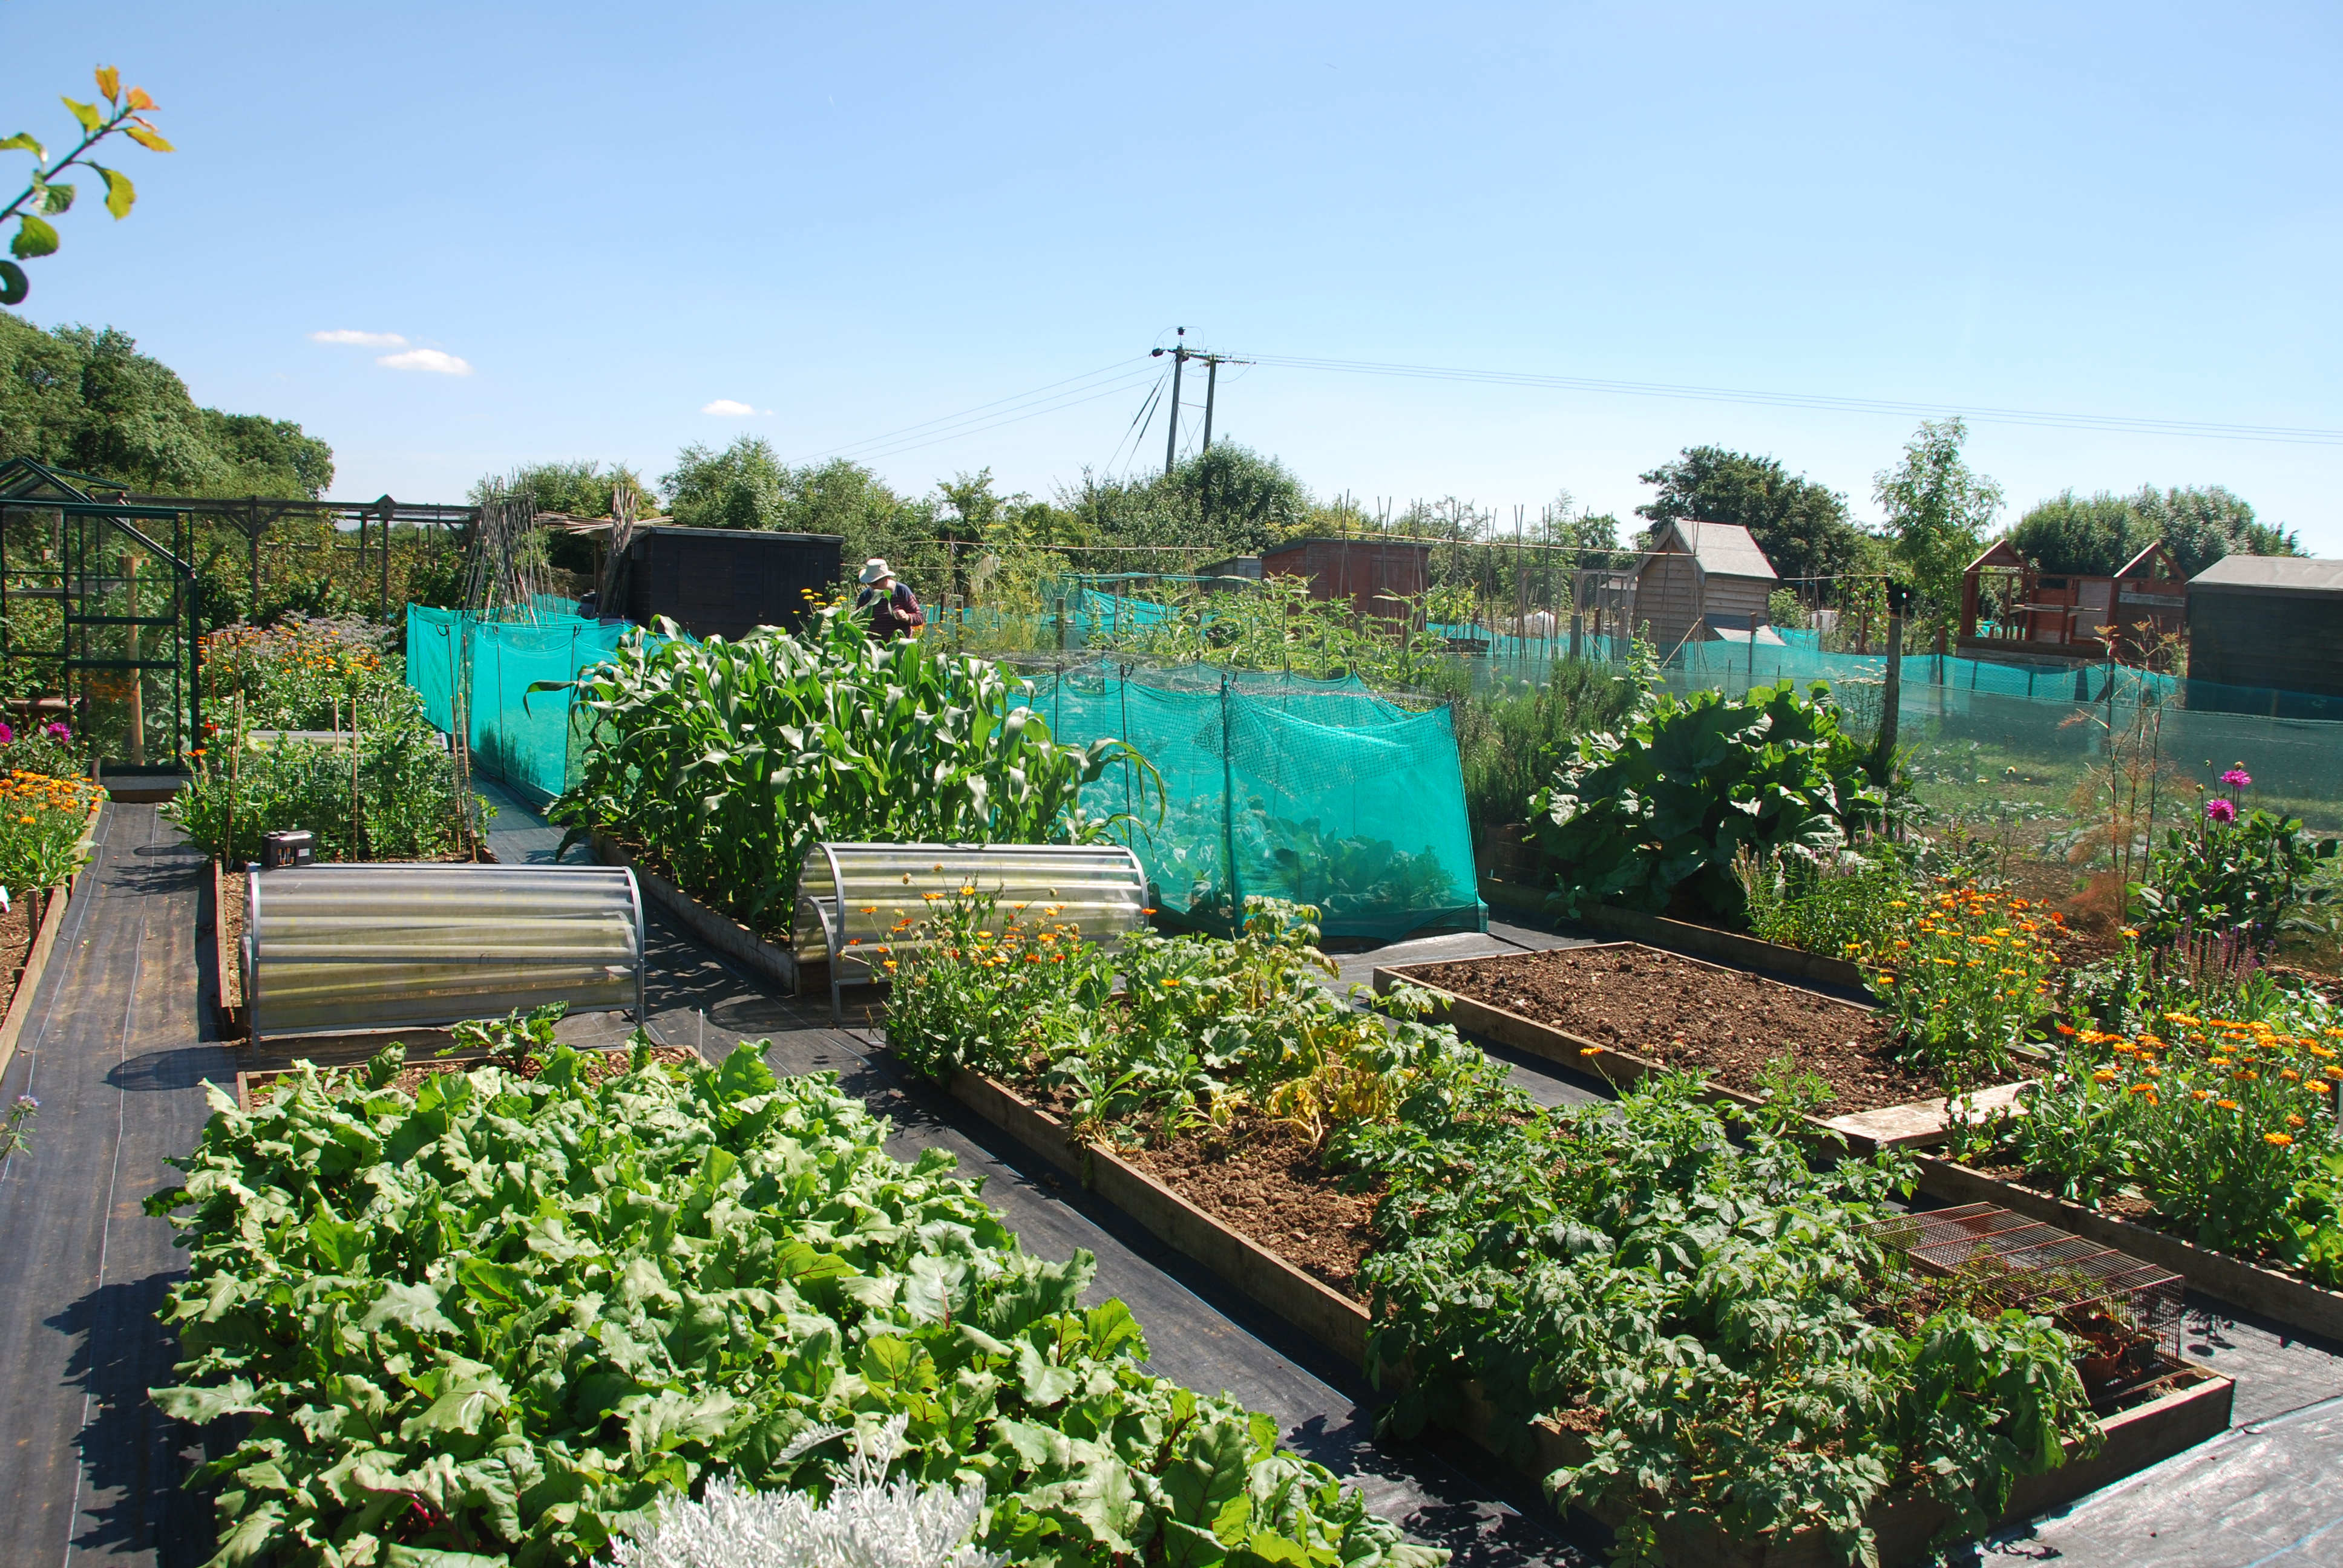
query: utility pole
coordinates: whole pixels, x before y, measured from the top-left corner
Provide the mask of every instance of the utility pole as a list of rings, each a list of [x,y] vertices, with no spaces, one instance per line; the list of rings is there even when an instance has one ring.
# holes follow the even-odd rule
[[[1217,377],[1217,370],[1222,364],[1247,365],[1253,362],[1236,359],[1220,353],[1202,353],[1195,355],[1208,366],[1208,386],[1202,449],[1208,453],[1212,445]]]
[[[1174,377],[1168,427],[1165,476],[1170,477],[1176,461],[1177,443],[1177,429],[1182,375],[1185,360],[1192,352],[1184,343],[1185,327],[1176,327],[1179,340],[1170,351],[1174,358]],[[1151,350],[1151,357],[1161,357],[1167,350],[1158,347]]]

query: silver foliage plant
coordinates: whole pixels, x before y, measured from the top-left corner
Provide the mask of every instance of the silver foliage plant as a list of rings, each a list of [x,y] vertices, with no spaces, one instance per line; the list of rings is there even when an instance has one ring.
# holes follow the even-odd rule
[[[750,1491],[722,1476],[709,1483],[701,1500],[677,1499],[663,1508],[657,1527],[637,1541],[613,1543],[613,1568],[1001,1568],[1005,1560],[966,1544],[979,1525],[985,1494],[980,1483],[960,1488],[887,1482],[887,1471],[901,1442],[908,1419],[899,1414],[860,1442],[827,1501],[817,1507],[803,1493]],[[791,1448],[798,1452],[841,1433],[843,1429],[826,1428],[802,1436]]]

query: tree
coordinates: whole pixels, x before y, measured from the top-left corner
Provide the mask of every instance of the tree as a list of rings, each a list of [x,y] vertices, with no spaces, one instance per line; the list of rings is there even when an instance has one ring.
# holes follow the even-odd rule
[[[1964,422],[1956,417],[1942,421],[1924,421],[1906,447],[1902,463],[1875,476],[1874,496],[1886,515],[1896,562],[1924,599],[1924,610],[1943,618],[1957,613],[1965,568],[1980,550],[1987,529],[2004,502],[2000,485],[1971,470],[1960,455],[1966,432]]]
[[[76,196],[76,186],[58,181],[56,176],[74,166],[87,167],[105,181],[106,208],[117,221],[128,216],[136,197],[132,181],[119,171],[90,162],[85,155],[105,139],[119,133],[152,151],[168,153],[175,149],[142,115],[156,106],[143,88],[134,85],[124,95],[115,66],[97,68],[94,78],[109,109],[65,97],[61,99],[85,133],[78,145],[53,164],[45,146],[30,134],[21,132],[0,140],[0,149],[30,152],[35,162],[26,189],[0,212],[0,223],[15,216],[19,226],[8,246],[15,260],[0,261],[0,306],[19,304],[29,293],[29,280],[17,262],[54,253],[60,246],[58,234],[46,219],[69,210]]]
[[[618,462],[606,467],[594,460],[548,461],[515,468],[508,476],[487,476],[472,486],[468,498],[477,505],[497,490],[508,495],[528,494],[538,509],[594,519],[612,516],[614,490],[620,483],[631,487],[640,498],[637,517],[647,515],[657,504],[655,496],[630,467]]]
[[[790,474],[768,440],[745,434],[719,453],[696,442],[679,452],[676,467],[661,480],[670,498],[670,513],[678,526],[740,529],[781,528]]]
[[[335,475],[332,448],[292,422],[199,407],[170,367],[137,352],[134,338],[112,328],[65,326],[45,333],[7,312],[0,312],[0,459],[23,455],[56,467],[96,475],[141,491],[206,496],[248,495],[318,498]]]
[[[2297,556],[2303,554],[2298,535],[2286,528],[2258,523],[2251,505],[2220,486],[2177,487],[2162,491],[2145,485],[2130,502],[2151,538],[2161,538],[2183,575],[2192,577],[2228,554]]]
[[[2014,550],[2046,572],[2110,577],[2157,538],[2156,530],[2141,517],[2130,499],[2103,490],[2083,499],[2070,489],[2029,509],[2007,537]]]
[[[1641,476],[1642,482],[1657,487],[1659,493],[1635,511],[1656,525],[1678,519],[1735,524],[1745,528],[1782,577],[1789,580],[1825,578],[1855,571],[1860,554],[1857,530],[1849,518],[1845,497],[1802,476],[1791,477],[1778,459],[1704,446],[1682,449],[1679,457]]]
[[[2251,506],[2222,487],[2177,487],[2163,490],[2147,485],[2127,498],[2102,490],[2084,500],[2069,490],[2030,508],[2008,537],[2014,548],[2045,571],[2111,576],[2147,546],[2162,540],[2182,575],[2192,577],[2227,554],[2300,555],[2299,539],[2291,530],[2258,522]]]

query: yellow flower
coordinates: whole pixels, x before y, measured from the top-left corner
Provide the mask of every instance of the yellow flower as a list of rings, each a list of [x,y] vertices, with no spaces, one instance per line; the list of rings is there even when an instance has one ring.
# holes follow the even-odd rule
[[[2237,1110],[2237,1104],[2235,1101],[2224,1098],[2216,1101],[2217,1108],[2226,1110]]]
[[[1593,1057],[1601,1053],[1602,1048],[1595,1046],[1583,1047],[1579,1053],[1582,1057]]]
[[[2290,1145],[2294,1140],[2289,1134],[2273,1131],[2264,1134],[2264,1142],[2278,1147],[2285,1147]]]
[[[1180,981],[1175,978],[1167,978],[1161,981],[1161,986],[1167,989],[1176,988]]]

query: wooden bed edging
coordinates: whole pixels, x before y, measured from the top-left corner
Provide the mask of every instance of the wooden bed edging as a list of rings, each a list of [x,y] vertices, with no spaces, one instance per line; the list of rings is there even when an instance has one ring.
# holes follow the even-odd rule
[[[1161,1182],[1100,1147],[1075,1141],[1063,1123],[1002,1084],[966,1070],[954,1070],[941,1082],[952,1098],[1051,1166],[1075,1178],[1151,1233],[1353,1367],[1363,1365],[1368,1315],[1363,1307],[1184,1200]],[[2032,1517],[2192,1447],[2229,1427],[2234,1402],[2234,1381],[2196,1367],[2194,1383],[2099,1422],[2106,1440],[2099,1455],[2017,1481],[1999,1525]],[[1666,1559],[1712,1568],[1820,1568],[1829,1561],[1817,1536],[1805,1535],[1779,1543],[1735,1542],[1714,1529],[1674,1527],[1663,1532]],[[1883,1564],[1917,1560],[1948,1513],[1930,1500],[1916,1497],[1874,1512]],[[1535,1422],[1528,1432],[1536,1457],[1532,1483],[1560,1464],[1575,1462],[1573,1435],[1546,1422]],[[1467,1391],[1467,1416],[1457,1428],[1477,1445],[1502,1458],[1508,1445],[1490,1430],[1493,1412]],[[881,1050],[890,1070],[919,1081],[939,1082]]]
[[[598,831],[590,839],[591,850],[598,864],[631,867],[644,895],[669,915],[695,940],[795,995],[799,990],[800,967],[793,951],[761,939],[735,919],[707,908],[670,880],[637,862],[624,847]]]
[[[2201,1293],[2307,1332],[2343,1342],[2343,1293],[2195,1244],[2177,1236],[2002,1180],[1948,1160],[1920,1157],[1920,1191],[1947,1202],[1989,1201],[2105,1244],[2180,1276]]]
[[[941,1082],[953,1099],[1052,1166],[1077,1180],[1173,1249],[1192,1259],[1353,1367],[1364,1364],[1368,1317],[1364,1308],[1272,1251],[1208,1215],[1151,1176],[1100,1147],[1077,1141],[1062,1122],[1007,1087],[979,1074],[955,1069]],[[883,1053],[891,1069],[905,1077],[939,1081],[907,1066],[890,1051]]]
[[[62,924],[71,902],[75,883],[71,881],[45,890],[44,912],[29,946],[23,969],[0,1024],[0,1072],[4,1072],[13,1059],[30,1016],[35,994],[55,951]]]
[[[1434,960],[1431,963],[1377,967],[1373,972],[1373,990],[1383,995],[1401,981],[1430,992],[1439,1003],[1430,1017],[1499,1040],[1580,1074],[1625,1089],[1649,1074],[1667,1070],[1663,1063],[1427,983],[1416,972],[1432,966],[1481,960]],[[1942,1099],[1808,1121],[1845,1138],[1851,1152],[1870,1153],[1885,1149],[1915,1149],[1944,1141],[1947,1104]],[[1707,1099],[1754,1107],[1763,1103],[1757,1097],[1706,1082],[1702,1091]],[[1974,1098],[1979,1109],[1990,1109],[2014,1098],[2022,1082],[1983,1091]],[[1857,1004],[1825,996],[1839,1005],[1862,1010]]]
[[[1604,904],[1583,903],[1576,916],[1564,917],[1581,925],[1654,947],[1707,960],[1732,968],[1755,970],[1857,991],[1865,990],[1860,968],[1848,960],[1687,921],[1681,921]],[[1545,914],[1546,891],[1484,878],[1480,888],[1485,902],[1526,913]]]

